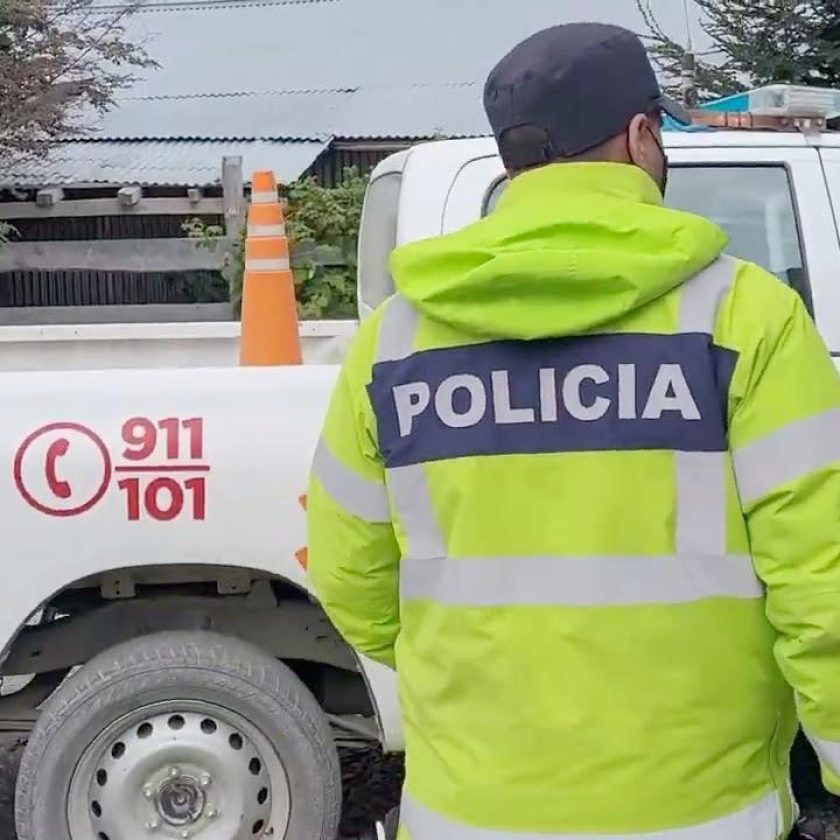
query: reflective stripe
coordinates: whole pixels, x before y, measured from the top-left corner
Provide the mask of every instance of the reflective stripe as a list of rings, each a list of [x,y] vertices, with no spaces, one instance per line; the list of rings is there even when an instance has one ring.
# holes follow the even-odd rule
[[[275,271],[286,270],[290,268],[290,262],[288,258],[280,258],[278,259],[256,259],[246,260],[245,266],[246,270],[253,271]]]
[[[267,225],[249,224],[247,227],[247,235],[257,237],[281,237],[286,235],[286,229],[285,224]]]
[[[675,542],[677,555],[692,556],[722,557],[726,552],[726,511],[725,474],[727,456],[723,453],[675,452],[676,511]]]
[[[743,504],[748,504],[761,498],[780,486],[840,460],[840,408],[794,422],[764,437],[733,452],[733,461],[740,495]]]
[[[432,558],[445,556],[444,541],[434,513],[431,493],[425,471],[421,464],[386,470],[386,482],[394,508],[403,527],[407,543],[407,555],[418,558]],[[376,361],[380,363],[402,360],[410,356],[414,351],[419,318],[417,311],[402,297],[398,295],[391,298],[386,306],[380,327]]]
[[[447,606],[487,607],[508,606],[575,606],[584,607],[689,603],[708,598],[759,599],[764,595],[749,556],[670,555],[666,556],[570,557],[566,556],[459,558],[403,558],[400,577],[401,596],[405,601],[428,600]]]
[[[717,566],[722,575],[720,582],[722,596],[759,597],[764,593],[749,558],[741,558],[739,587],[730,593],[729,569],[720,562],[726,563],[726,483],[727,455],[719,452],[690,452],[676,451],[675,458],[676,515],[675,530],[675,545],[678,558],[693,558],[695,563],[705,562],[709,568]],[[725,254],[685,284],[680,303],[679,330],[684,333],[701,333],[713,335],[721,302],[733,284],[737,263]],[[698,593],[697,598],[708,597]]]
[[[600,834],[549,834],[487,829],[469,826],[451,820],[426,808],[404,793],[401,808],[401,820],[409,835],[410,840],[778,840],[784,828],[780,823],[780,796],[774,791],[745,809],[718,819],[689,827],[669,829],[646,833]]]
[[[406,358],[414,352],[416,335],[419,320],[417,312],[406,299],[398,295],[391,298],[386,305],[380,326],[376,362],[398,361]]]
[[[413,465],[386,470],[386,481],[396,511],[403,526],[408,544],[407,555],[420,562],[442,558],[446,555],[444,541],[437,522],[432,503],[432,499],[427,477],[423,465]]]
[[[681,291],[679,323],[678,332],[689,333],[697,332],[713,335],[720,304],[727,291],[731,288],[738,264],[730,257],[722,255],[712,264],[685,283]]]
[[[384,484],[365,479],[339,462],[322,439],[317,448],[312,470],[314,476],[319,480],[330,497],[347,511],[360,519],[373,523],[386,523],[391,521],[390,508],[386,488]]]
[[[256,191],[251,193],[251,203],[256,204],[274,203],[278,201],[278,194],[274,191]]]
[[[840,742],[834,741],[830,741],[814,737],[806,729],[806,734],[821,762],[825,765],[836,775],[840,775]]]

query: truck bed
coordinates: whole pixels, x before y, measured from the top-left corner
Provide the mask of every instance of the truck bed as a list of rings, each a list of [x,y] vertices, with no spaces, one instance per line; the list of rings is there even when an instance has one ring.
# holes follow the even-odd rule
[[[67,324],[6,326],[0,327],[0,371],[191,368],[228,367],[238,365],[240,323],[228,322],[162,323]],[[340,362],[356,330],[356,321],[306,321],[301,323],[300,330],[305,364],[336,364]]]

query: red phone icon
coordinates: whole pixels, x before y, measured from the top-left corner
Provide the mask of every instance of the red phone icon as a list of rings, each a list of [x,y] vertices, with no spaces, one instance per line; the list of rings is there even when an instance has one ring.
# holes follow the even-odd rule
[[[66,438],[61,438],[52,443],[47,450],[45,466],[46,479],[50,490],[58,499],[69,499],[72,495],[72,490],[68,482],[58,478],[56,470],[56,464],[58,460],[66,455],[69,449],[70,443]]]

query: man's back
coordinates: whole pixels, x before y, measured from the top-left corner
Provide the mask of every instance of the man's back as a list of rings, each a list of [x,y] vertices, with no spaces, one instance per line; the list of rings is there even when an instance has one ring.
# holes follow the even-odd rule
[[[456,235],[401,248],[391,261],[398,292],[362,329],[343,370],[314,468],[310,498],[310,570],[318,596],[341,631],[360,651],[398,668],[407,747],[407,784],[402,816],[411,840],[468,840],[656,836],[658,840],[775,840],[791,829],[794,808],[787,789],[787,758],[796,725],[793,685],[804,722],[824,755],[826,780],[838,789],[840,675],[833,663],[840,652],[840,516],[840,380],[797,296],[759,269],[721,256],[727,238],[710,222],[663,208],[655,182],[638,167],[617,163],[562,163],[517,175],[491,217]]]

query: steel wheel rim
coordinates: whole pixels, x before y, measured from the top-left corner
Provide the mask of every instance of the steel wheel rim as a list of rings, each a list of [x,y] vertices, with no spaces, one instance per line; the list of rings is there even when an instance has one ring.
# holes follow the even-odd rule
[[[68,826],[72,840],[136,840],[141,837],[186,840],[257,840],[269,836],[284,838],[290,817],[290,787],[281,758],[261,730],[240,714],[213,702],[173,700],[146,705],[110,723],[90,743],[72,773],[66,806]]]

